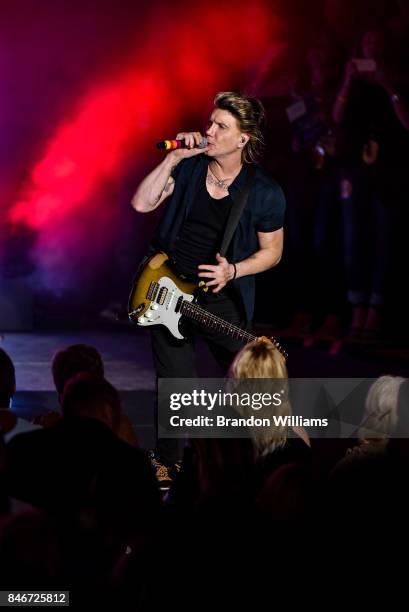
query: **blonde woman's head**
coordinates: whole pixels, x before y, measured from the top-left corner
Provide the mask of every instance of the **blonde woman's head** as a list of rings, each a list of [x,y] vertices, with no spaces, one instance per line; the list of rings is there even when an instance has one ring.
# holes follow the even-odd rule
[[[291,408],[288,399],[287,379],[288,375],[284,357],[272,342],[266,338],[262,338],[247,344],[236,356],[230,368],[229,377],[238,381],[235,386],[235,391],[239,390],[241,394],[260,395],[260,392],[268,392],[272,395],[279,390],[281,397],[281,404],[264,406],[256,412],[251,406],[241,404],[238,408],[241,415],[245,417],[254,416],[258,418],[268,418],[272,422],[272,416],[291,416]],[[288,427],[283,425],[272,425],[268,427],[252,427],[250,431],[257,455],[262,456],[285,444],[288,436]],[[265,379],[263,383],[258,379]],[[281,394],[282,389],[286,392]],[[281,380],[279,385],[277,379]]]
[[[288,374],[286,366],[285,359],[281,353],[267,337],[248,343],[236,356],[230,368],[230,376],[237,379],[250,378],[288,378]]]

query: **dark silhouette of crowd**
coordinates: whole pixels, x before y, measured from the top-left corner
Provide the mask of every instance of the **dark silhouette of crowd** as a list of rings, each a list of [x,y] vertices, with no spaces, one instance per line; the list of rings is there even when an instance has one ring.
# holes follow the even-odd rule
[[[296,56],[291,45],[279,50],[274,42],[253,72],[247,86],[264,101],[269,118],[267,167],[285,187],[287,202],[286,241],[280,287],[285,287],[282,331],[287,334],[304,336],[307,347],[317,339],[344,338],[364,343],[394,340],[400,342],[407,337],[402,279],[405,274],[406,262],[402,256],[405,249],[409,185],[407,169],[409,158],[409,80],[407,46],[408,27],[406,3],[372,2],[367,14],[362,3],[328,1],[311,4],[326,19],[321,29],[317,27],[318,16],[311,15],[303,29],[299,26]]]
[[[311,571],[330,581],[329,568],[333,572],[351,552],[346,539],[355,532],[362,546],[379,550],[379,542],[372,537],[382,522],[396,537],[405,524],[408,505],[405,486],[409,455],[409,381],[394,376],[382,376],[371,385],[364,404],[353,407],[359,427],[350,439],[314,438],[302,426],[250,427],[247,438],[187,438],[180,470],[167,480],[168,488],[161,487],[148,453],[138,448],[136,436],[120,425],[123,417],[119,392],[104,378],[104,365],[96,348],[79,344],[57,352],[52,365],[61,411],[37,420],[37,428],[10,436],[18,423],[10,403],[15,390],[15,373],[11,358],[0,348],[0,520],[0,568],[3,584],[12,589],[70,590],[72,605],[114,606],[118,609],[161,609],[171,604],[183,609],[197,600],[208,606],[217,597],[220,604],[239,605],[253,596],[258,602],[269,594],[269,570],[284,590],[276,597],[285,599],[293,579],[309,581]],[[263,338],[244,346],[233,362],[228,375],[233,382],[254,390],[262,380],[279,380],[281,389],[287,384],[288,372],[284,357],[270,340]],[[312,546],[322,558],[316,565],[294,569]],[[291,415],[291,403],[283,402],[276,415]],[[268,567],[258,568],[259,560],[274,551]],[[240,416],[249,416],[251,409],[243,405],[239,410]],[[198,592],[198,581],[206,579],[204,592]],[[352,576],[354,566],[350,559],[348,569]]]

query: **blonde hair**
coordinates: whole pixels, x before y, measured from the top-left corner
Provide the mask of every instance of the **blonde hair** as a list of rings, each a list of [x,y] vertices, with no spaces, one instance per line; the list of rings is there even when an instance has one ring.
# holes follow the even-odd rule
[[[256,98],[244,95],[238,92],[233,92],[220,92],[215,96],[214,103],[215,107],[230,112],[236,119],[238,123],[240,131],[248,135],[250,139],[243,148],[242,161],[248,163],[256,163],[262,154],[265,145],[264,140],[263,131],[265,124],[265,111],[261,102]]]
[[[260,384],[254,379],[271,379],[271,384],[276,383],[276,379],[280,379],[279,391],[281,395],[281,403],[277,406],[263,406],[257,413],[257,418],[271,418],[273,410],[275,416],[291,416],[291,408],[288,397],[288,373],[283,355],[269,339],[263,338],[249,343],[237,354],[229,369],[229,376],[233,379],[240,380],[240,393],[244,390],[248,393],[260,392]],[[288,436],[288,427],[283,425],[273,425],[269,427],[252,427],[250,431],[257,454],[263,456],[284,445]],[[245,418],[254,415],[254,410],[249,406],[240,405],[238,409]],[[283,389],[285,394],[281,393]]]
[[[358,436],[361,441],[365,443],[382,443],[386,444],[397,425],[398,419],[398,397],[400,386],[405,379],[401,377],[385,376],[380,376],[371,386],[365,399],[365,410],[359,431]]]
[[[282,354],[269,339],[263,338],[249,343],[237,354],[230,367],[229,374],[232,378],[288,378],[288,374],[284,358]]]

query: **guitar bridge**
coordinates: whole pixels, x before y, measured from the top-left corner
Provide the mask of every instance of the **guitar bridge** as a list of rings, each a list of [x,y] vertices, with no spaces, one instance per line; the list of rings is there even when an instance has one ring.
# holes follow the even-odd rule
[[[137,318],[139,314],[145,307],[145,303],[140,303],[137,308],[128,313],[128,316],[131,321],[133,321]]]

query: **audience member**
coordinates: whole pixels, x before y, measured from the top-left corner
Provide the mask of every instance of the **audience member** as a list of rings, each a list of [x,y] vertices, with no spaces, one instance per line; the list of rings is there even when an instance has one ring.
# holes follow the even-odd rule
[[[98,377],[104,377],[104,364],[101,355],[96,348],[90,345],[82,344],[74,344],[58,351],[54,356],[52,364],[52,370],[53,378],[59,398],[61,400],[65,385],[74,375],[85,372]],[[131,422],[125,414],[121,413],[120,421],[117,433],[122,440],[133,446],[137,447],[138,443],[136,434]],[[55,411],[40,416],[36,418],[35,422],[45,427],[53,425],[61,417],[61,413]]]
[[[291,416],[291,408],[288,398],[288,389],[284,382],[288,377],[285,359],[282,354],[268,338],[262,338],[248,344],[237,354],[230,368],[229,375],[242,383],[250,380],[250,385],[255,388],[257,384],[257,380],[264,379],[273,385],[280,379],[280,389],[284,384],[287,391],[280,405],[276,408],[270,407],[270,421],[273,414],[280,416]],[[308,460],[310,453],[310,443],[308,435],[305,429],[301,427],[289,427],[280,425],[268,428],[260,427],[251,428],[250,432],[254,445],[256,459],[263,473],[267,473],[279,465],[295,461],[303,461]],[[240,407],[240,410],[248,411],[247,407]]]
[[[287,183],[287,256],[292,283],[292,303],[295,313],[287,333],[293,334],[308,333],[314,330],[316,336],[334,337],[341,334],[340,316],[343,303],[343,290],[341,260],[341,218],[339,208],[339,167],[336,136],[331,111],[335,94],[336,72],[336,51],[327,37],[321,35],[306,50],[306,65],[293,88],[292,101],[286,111],[292,130],[292,150],[288,163],[291,169]]]
[[[7,467],[6,474],[10,494],[58,516],[85,517],[118,536],[125,537],[153,519],[159,504],[157,486],[149,461],[142,452],[119,439],[116,432],[120,423],[121,409],[118,391],[103,378],[80,373],[66,385],[61,401],[63,416],[57,423],[49,428],[16,436],[7,446]]]
[[[72,377],[83,372],[100,377],[104,377],[104,366],[102,358],[100,354],[96,348],[90,345],[82,344],[75,344],[59,350],[54,355],[51,367],[54,382],[60,403],[65,385]],[[35,417],[34,422],[44,427],[49,427],[55,424],[61,417],[61,411],[51,411]]]
[[[101,355],[96,348],[90,345],[82,344],[74,344],[60,350],[54,355],[52,363],[52,373],[55,386],[60,399],[61,399],[65,385],[72,377],[82,372],[87,372],[97,377],[104,377],[104,365]]]
[[[348,451],[346,456],[338,462],[330,475],[329,486],[330,511],[332,515],[340,518],[344,527],[366,522],[366,527],[373,524],[378,524],[379,520],[394,520],[397,525],[404,514],[402,510],[407,507],[404,490],[404,484],[409,465],[406,439],[403,444],[394,444],[399,441],[394,438],[401,430],[399,419],[398,399],[405,384],[401,377],[383,376],[374,382],[367,394],[365,412],[359,432],[359,444]]]
[[[15,367],[10,357],[4,350],[0,348],[0,428],[2,429],[4,437],[6,443],[17,434],[38,429],[38,425],[31,423],[25,419],[19,417],[10,409],[12,404],[12,399],[16,391],[16,384]]]
[[[398,398],[401,385],[405,379],[401,377],[387,376],[382,376],[373,383],[368,392],[365,404],[365,410],[358,435],[360,441],[363,447],[372,447],[376,449],[384,449],[393,433],[398,429]]]
[[[402,187],[407,183],[407,152],[409,144],[409,112],[400,83],[400,75],[396,73],[388,55],[389,48],[384,30],[378,27],[371,27],[364,32],[358,49],[347,64],[344,80],[337,96],[333,110],[333,119],[342,129],[342,161],[341,196],[344,232],[344,257],[349,302],[352,308],[351,336],[378,337],[381,325],[381,315],[385,300],[387,274],[390,269],[394,205],[407,190]]]

